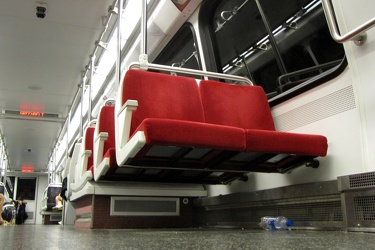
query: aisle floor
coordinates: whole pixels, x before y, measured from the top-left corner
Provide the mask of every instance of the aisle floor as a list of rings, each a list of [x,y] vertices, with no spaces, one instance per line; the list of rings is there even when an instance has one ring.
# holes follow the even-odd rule
[[[87,229],[77,229],[72,226],[50,225],[19,225],[15,226],[0,226],[0,249],[36,249],[40,250],[47,249],[131,249],[180,249],[261,249],[375,249],[375,235],[372,233],[365,233],[357,232],[353,233],[340,231],[322,231],[302,230],[280,231],[247,230],[235,229],[120,229],[97,229],[93,230]]]

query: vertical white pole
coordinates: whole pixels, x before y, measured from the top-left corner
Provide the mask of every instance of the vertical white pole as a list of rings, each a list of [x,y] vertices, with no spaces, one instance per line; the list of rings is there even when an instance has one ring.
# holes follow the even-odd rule
[[[141,46],[139,60],[141,69],[147,69],[148,67],[147,45],[147,0],[143,0],[142,3],[141,23]]]
[[[83,71],[82,70],[81,87],[81,111],[80,128],[80,137],[84,136],[83,135],[83,115],[84,117],[83,110],[84,99],[85,83],[85,72]]]
[[[120,85],[121,81],[121,49],[122,51],[121,41],[122,37],[121,36],[122,24],[121,24],[123,9],[123,0],[119,0],[118,4],[118,8],[117,27],[117,50],[116,69],[116,74],[118,78],[118,85]]]
[[[90,78],[88,88],[88,99],[89,104],[88,109],[88,122],[89,124],[92,119],[92,92],[91,94],[94,73],[95,61],[95,55],[91,55],[90,57],[91,59],[90,64],[91,62],[90,69]]]

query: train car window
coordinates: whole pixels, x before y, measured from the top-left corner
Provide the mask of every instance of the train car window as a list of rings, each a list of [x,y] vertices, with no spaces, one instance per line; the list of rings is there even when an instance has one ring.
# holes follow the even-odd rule
[[[222,0],[206,1],[202,4],[200,19],[202,24],[201,35],[205,40],[204,50],[207,58],[216,62],[206,66],[211,70],[230,74],[248,76],[255,84],[263,87],[269,98],[274,97],[322,73],[339,64],[345,56],[343,46],[333,41],[330,35],[320,0],[234,0],[228,1]],[[214,55],[206,55],[212,52]],[[212,49],[208,44],[212,44]]]
[[[15,177],[13,176],[7,176],[6,179],[5,183],[4,183],[9,195],[9,197],[13,199],[14,193]]]
[[[201,70],[201,65],[198,54],[195,35],[192,25],[187,22],[176,34],[166,46],[159,55],[153,62],[153,63],[177,67]]]
[[[36,178],[20,178],[19,176],[18,180],[17,189],[17,199],[20,197],[22,197],[27,200],[35,200],[36,182]]]

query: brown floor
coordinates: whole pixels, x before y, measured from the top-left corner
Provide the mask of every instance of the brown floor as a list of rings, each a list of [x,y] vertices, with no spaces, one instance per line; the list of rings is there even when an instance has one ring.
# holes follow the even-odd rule
[[[71,226],[51,225],[16,225],[14,226],[0,226],[0,249],[36,249],[40,250],[45,249],[159,249],[227,249],[375,249],[375,235],[372,233],[365,233],[357,232],[353,233],[338,231],[316,231],[302,230],[280,231],[247,230],[235,229],[182,229],[178,230],[162,229],[133,229],[135,230],[125,229],[110,230],[102,229],[91,230],[89,229],[77,229]]]

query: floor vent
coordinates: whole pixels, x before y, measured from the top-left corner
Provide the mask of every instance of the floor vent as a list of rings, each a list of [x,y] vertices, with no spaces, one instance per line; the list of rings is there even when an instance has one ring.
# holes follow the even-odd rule
[[[211,226],[236,227],[257,228],[261,217],[266,216],[285,216],[293,220],[296,227],[303,229],[323,229],[327,230],[332,229],[341,229],[343,225],[343,219],[341,205],[339,198],[337,200],[329,201],[324,201],[308,202],[301,200],[297,203],[293,203],[285,204],[284,200],[274,201],[273,204],[248,207],[241,207],[235,208],[205,211],[204,220],[206,225]]]
[[[355,174],[351,175],[343,176],[338,177],[338,185],[341,195],[342,205],[344,209],[344,220],[348,231],[375,232],[375,172],[367,172],[365,173]]]
[[[62,219],[62,215],[60,214],[58,215],[51,215],[50,217],[50,221],[61,221]]]
[[[344,219],[342,209],[340,194],[337,189],[337,181],[325,182],[299,185],[254,192],[232,194],[214,197],[202,198],[196,202],[198,209],[197,213],[198,219],[202,226],[227,227],[259,228],[260,218],[264,216],[285,216],[294,221],[296,228],[305,229],[336,230],[340,230],[344,228]]]
[[[375,172],[372,172],[368,173],[352,175],[349,175],[349,185],[351,188],[355,188],[357,187],[361,188],[366,187],[375,187]]]

